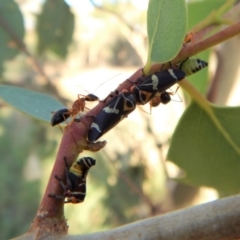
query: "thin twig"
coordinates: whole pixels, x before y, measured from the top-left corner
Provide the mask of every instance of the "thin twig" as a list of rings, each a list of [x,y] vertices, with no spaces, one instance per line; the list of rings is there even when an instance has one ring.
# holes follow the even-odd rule
[[[101,6],[96,4],[93,0],[89,0],[93,6],[99,10],[104,11],[102,12],[106,12],[113,15],[114,16],[121,22],[126,26],[130,29],[129,30],[133,32],[135,30],[133,26],[126,21],[123,17],[116,12],[112,10]]]
[[[172,65],[174,65],[185,60],[186,58],[197,55],[199,53],[225,41],[239,35],[240,33],[240,21],[226,28],[207,38],[203,40],[196,43],[189,44],[182,48],[182,49],[179,53],[171,62]],[[160,68],[165,69],[169,67],[166,63],[165,65],[156,63],[157,64],[153,64],[149,73],[150,74],[151,74],[160,70]]]

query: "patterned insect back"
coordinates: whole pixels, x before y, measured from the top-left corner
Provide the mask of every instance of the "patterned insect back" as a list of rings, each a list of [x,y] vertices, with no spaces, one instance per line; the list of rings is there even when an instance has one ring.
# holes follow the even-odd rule
[[[186,76],[189,76],[195,73],[208,66],[208,63],[198,58],[197,58],[191,57],[193,58],[189,58],[177,65],[178,68],[185,72]]]
[[[65,194],[66,199],[65,203],[79,203],[84,201],[86,194],[86,180],[89,169],[96,164],[96,160],[90,157],[85,157],[78,160],[71,166],[67,176],[67,184],[68,190]]]
[[[132,87],[131,90],[134,94],[136,96],[137,104],[142,105],[143,105],[147,103],[159,93],[161,93],[165,91],[176,83],[180,81],[185,78],[185,74],[182,70],[176,69],[167,69],[169,70],[165,70],[158,72],[157,72],[149,76],[140,78],[137,85]]]
[[[185,74],[182,70],[176,69],[170,69],[157,72],[149,76],[144,76],[139,78],[133,85],[130,89],[130,92],[126,90],[117,95],[112,98],[98,114],[94,119],[90,127],[88,134],[88,139],[91,143],[99,139],[101,136],[112,128],[131,113],[135,108],[137,104],[142,105],[147,103],[158,94],[163,92],[178,82],[185,78]]]
[[[136,100],[135,95],[129,92],[124,92],[122,93],[121,93],[117,96],[113,97],[99,113],[94,119],[94,120],[91,125],[88,134],[88,139],[91,143],[95,141],[99,138],[105,133],[107,132],[116,125],[122,120],[126,117],[135,109],[136,105]]]
[[[73,163],[69,170],[69,168],[67,164],[67,160],[65,157],[64,159],[66,167],[66,183],[60,178],[56,175],[55,177],[59,182],[64,191],[63,195],[59,195],[49,194],[50,197],[53,197],[57,199],[65,199],[65,203],[80,203],[84,201],[86,194],[86,180],[89,169],[96,164],[96,160],[90,157],[85,157],[80,159]]]

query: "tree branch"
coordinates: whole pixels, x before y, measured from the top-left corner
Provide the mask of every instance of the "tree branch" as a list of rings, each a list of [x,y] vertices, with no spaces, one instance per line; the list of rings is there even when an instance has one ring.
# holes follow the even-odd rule
[[[240,34],[240,21],[226,28],[207,38],[196,43],[187,44],[187,45],[183,47],[181,51],[179,53],[171,62],[172,65],[176,65],[178,63],[183,61],[187,58],[198,54],[199,53],[227,40],[232,38]],[[169,64],[165,64],[165,66],[162,65],[164,64],[157,63],[153,64],[149,73],[150,74],[151,74],[160,70],[161,69],[165,69],[169,68]]]
[[[56,175],[62,179],[65,179],[65,164],[62,158],[66,157],[68,162],[67,163],[70,167],[81,152],[85,150],[94,151],[98,151],[106,145],[106,141],[93,143],[89,142],[87,138],[88,131],[92,122],[94,118],[102,109],[107,101],[111,99],[111,96],[104,102],[100,100],[98,105],[89,111],[81,118],[81,122],[74,122],[69,126],[64,129],[62,140],[60,145],[53,169],[44,195],[37,213],[30,228],[29,232],[35,232],[37,228],[39,232],[39,236],[44,236],[44,232],[49,231],[53,234],[67,234],[67,224],[64,218],[63,205],[64,207],[64,200],[61,200],[47,196],[51,193],[55,195],[63,195],[63,190],[59,183],[55,178]],[[118,86],[117,91],[121,92],[123,89],[128,88],[133,85],[127,80]],[[138,69],[129,79],[134,81],[135,80],[142,76],[142,69]]]
[[[191,239],[198,240],[232,240],[240,239],[240,195],[235,196],[203,204],[167,214],[143,220],[133,223],[108,231],[83,235],[67,236],[62,239],[67,240],[93,240],[102,239],[106,240],[117,239],[124,239],[139,240],[143,239],[152,240],[187,240]]]

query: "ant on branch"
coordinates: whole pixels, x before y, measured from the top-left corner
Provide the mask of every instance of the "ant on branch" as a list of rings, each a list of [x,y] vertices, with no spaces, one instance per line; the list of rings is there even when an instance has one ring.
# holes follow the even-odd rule
[[[63,122],[64,121],[65,121],[70,117],[72,117],[73,118],[69,125],[76,119],[77,115],[81,112],[83,112],[86,107],[86,101],[92,102],[95,101],[99,101],[99,99],[96,95],[92,94],[84,95],[78,94],[78,99],[74,101],[71,108],[64,108],[60,109],[53,114],[51,120],[51,125],[54,126]]]
[[[71,125],[75,120],[79,120],[76,118],[79,113],[84,111],[85,109],[89,110],[86,106],[86,101],[91,102],[96,101],[100,101],[100,99],[95,95],[91,93],[87,95],[78,94],[78,96],[77,100],[74,101],[71,108],[62,108],[55,112],[51,112],[53,113],[51,120],[51,125],[54,126],[61,123],[65,121],[70,117],[72,117],[73,118],[71,122],[67,125]],[[107,81],[111,80],[113,78],[110,78],[98,86],[94,91],[94,92]],[[110,95],[111,97],[111,93],[109,96],[107,96],[105,100],[102,101],[105,101]]]

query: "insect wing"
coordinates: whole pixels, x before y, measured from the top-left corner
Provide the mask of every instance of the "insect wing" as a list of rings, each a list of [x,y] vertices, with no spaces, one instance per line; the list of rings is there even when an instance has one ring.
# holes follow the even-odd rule
[[[95,165],[96,164],[96,160],[90,157],[86,157],[79,159],[77,162],[78,164],[82,166],[82,168],[88,169]]]
[[[125,92],[123,93],[122,93],[118,96],[113,98],[99,113],[94,120],[88,133],[88,140],[92,142],[95,141],[112,128],[116,125],[130,113],[135,109],[136,105],[136,100],[135,95],[129,92]]]
[[[198,58],[188,58],[188,59],[179,64],[178,65],[179,69],[180,69],[186,73],[186,76],[192,75],[193,74],[208,66],[208,63]]]
[[[184,72],[180,70],[168,69],[169,70],[165,70],[158,72],[157,72],[150,76],[152,77],[144,81],[142,84],[138,85],[138,88],[142,91],[151,92],[155,91],[158,92],[162,92],[166,90],[176,83],[177,82],[185,78],[185,74]]]
[[[90,157],[86,157],[79,159],[77,162],[77,163],[79,166],[81,170],[81,178],[86,179],[87,175],[88,172],[90,168],[96,164],[96,160]]]
[[[69,182],[72,184],[68,184],[68,190],[65,194],[67,198],[66,202],[77,203],[83,202],[85,198],[86,194],[86,179],[89,169],[96,164],[96,160],[90,157],[85,157],[78,160],[71,166],[68,176]]]
[[[79,203],[84,201],[86,194],[86,181],[80,177],[71,172],[69,172],[69,179],[71,183],[71,190],[70,187],[66,193],[65,191],[65,197],[67,198],[65,202],[66,203]]]
[[[186,74],[181,70],[171,69],[169,69],[167,70],[155,73],[158,79],[158,84],[157,89],[158,87],[158,92],[162,92],[165,91],[176,83],[184,79]]]
[[[89,95],[85,96],[85,100],[88,101],[93,102],[94,101],[98,101],[99,99],[96,95],[92,94],[87,94]]]
[[[147,78],[141,83],[135,87],[133,91],[136,96],[137,102],[139,104],[145,104],[149,101],[159,92],[159,93],[163,92],[179,81],[185,78],[185,74],[182,70],[176,69],[178,70],[171,69],[167,69],[169,70],[164,70],[156,73]]]
[[[68,177],[71,184],[67,186],[69,186],[69,189],[72,193],[72,191],[76,191],[78,187],[78,186],[82,181],[81,177],[78,176],[74,173],[70,171]]]

